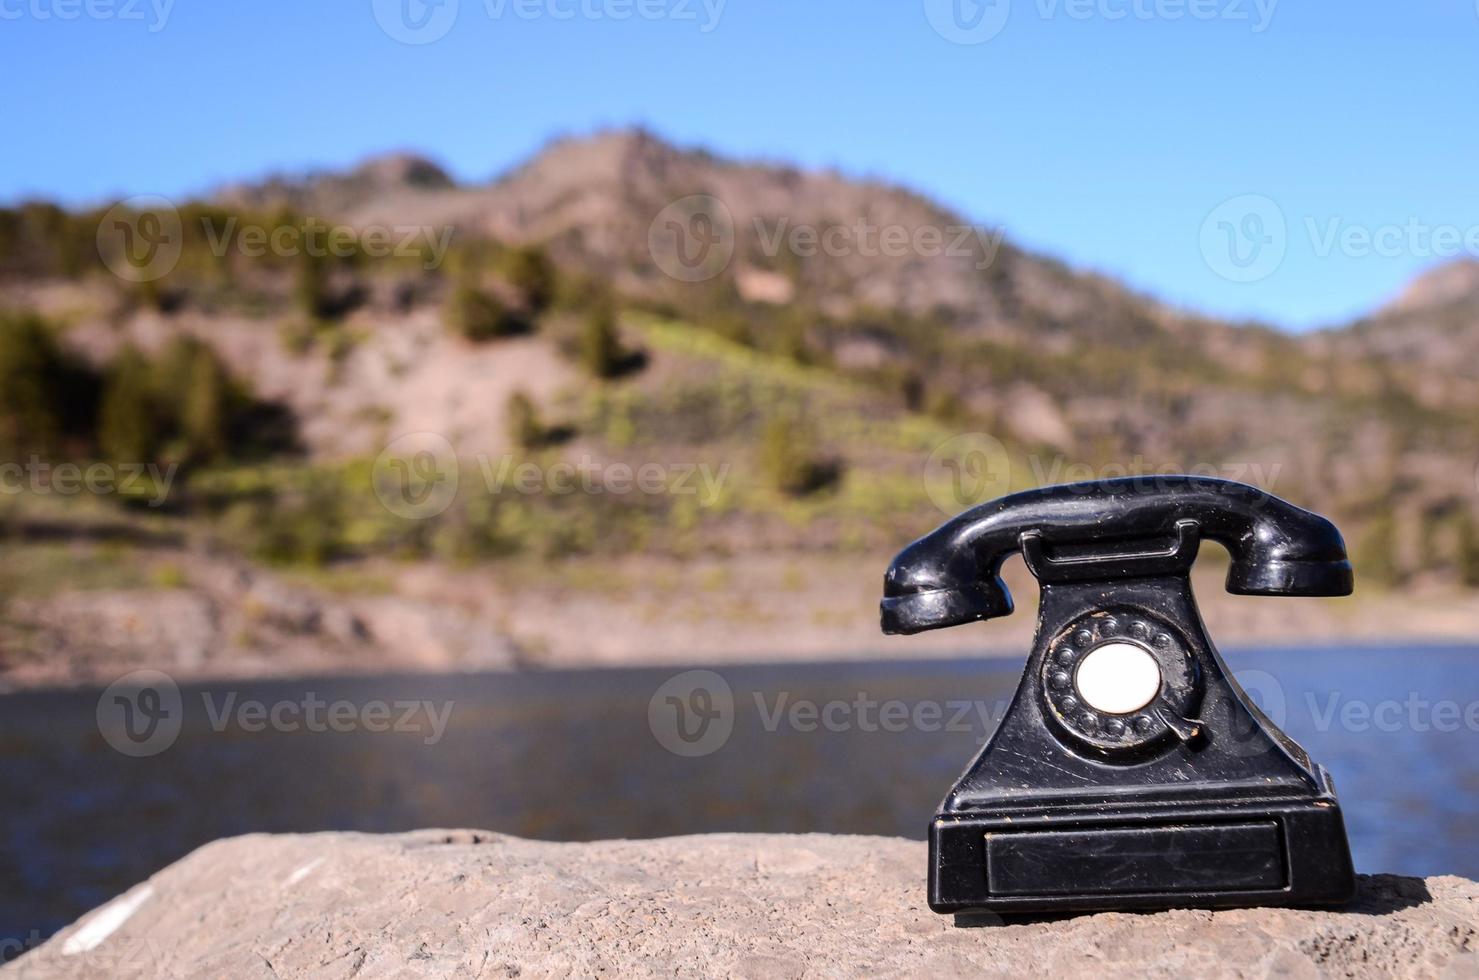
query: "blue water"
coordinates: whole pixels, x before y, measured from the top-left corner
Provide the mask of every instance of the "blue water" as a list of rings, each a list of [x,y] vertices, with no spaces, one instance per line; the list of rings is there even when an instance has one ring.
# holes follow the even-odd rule
[[[487,828],[530,837],[569,840],[725,831],[820,831],[921,836],[939,800],[999,716],[1018,681],[1020,661],[948,660],[719,668],[732,700],[678,701],[694,711],[727,712],[733,731],[706,755],[682,757],[659,745],[648,710],[660,686],[678,671],[653,669],[502,675],[388,677],[224,683],[182,689],[183,727],[170,747],[151,757],[129,758],[112,748],[98,730],[98,690],[23,693],[0,698],[0,760],[6,776],[0,811],[0,940],[44,936],[210,839],[254,831],[395,831],[431,826]],[[1226,657],[1254,697],[1336,777],[1358,871],[1479,875],[1479,649],[1391,648],[1234,651]],[[301,705],[308,695],[347,706],[345,731],[308,731]],[[288,705],[285,730],[261,730],[237,709],[251,701]],[[450,714],[439,740],[429,715],[391,702],[424,702]],[[660,695],[655,717],[671,742],[673,710]],[[377,701],[388,704],[390,719],[363,713]],[[404,731],[367,730],[401,721]]]

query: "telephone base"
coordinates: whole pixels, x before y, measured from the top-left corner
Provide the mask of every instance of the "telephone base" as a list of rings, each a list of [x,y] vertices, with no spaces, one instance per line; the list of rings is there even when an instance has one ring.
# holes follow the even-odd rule
[[[1343,821],[1333,794],[1313,798],[1060,806],[1004,811],[944,812],[930,825],[928,898],[931,909],[941,913],[1026,913],[1195,907],[1336,905],[1354,898],[1355,882]]]

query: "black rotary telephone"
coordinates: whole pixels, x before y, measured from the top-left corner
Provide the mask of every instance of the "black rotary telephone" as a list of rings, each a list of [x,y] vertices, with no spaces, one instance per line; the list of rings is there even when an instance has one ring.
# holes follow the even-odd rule
[[[902,550],[887,572],[882,610],[883,632],[909,634],[1008,615],[1013,607],[999,568],[1017,550],[1041,585],[1041,602],[1035,642],[1017,692],[997,730],[945,798],[929,829],[928,901],[936,912],[1016,912],[1195,906],[1336,904],[1353,897],[1355,875],[1331,776],[1248,700],[1208,638],[1192,595],[1189,573],[1203,537],[1224,544],[1232,558],[1226,589],[1240,595],[1340,596],[1352,593],[1352,571],[1341,536],[1330,521],[1247,485],[1201,477],[1151,476],[1040,488],[974,507]]]

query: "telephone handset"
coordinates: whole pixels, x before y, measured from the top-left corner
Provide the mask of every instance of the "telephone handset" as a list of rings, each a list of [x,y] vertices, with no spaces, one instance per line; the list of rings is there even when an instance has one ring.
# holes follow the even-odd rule
[[[1019,689],[997,729],[945,799],[930,828],[929,902],[937,912],[1050,910],[1270,904],[1334,904],[1354,895],[1354,879],[1344,827],[1330,776],[1255,706],[1233,679],[1205,631],[1191,592],[1189,573],[1204,537],[1225,545],[1231,557],[1226,588],[1242,595],[1341,596],[1351,593],[1354,580],[1341,535],[1330,521],[1247,485],[1193,476],[1148,476],[1039,488],[975,507],[905,548],[888,569],[881,609],[884,632],[909,634],[1008,615],[1014,606],[999,569],[1018,550],[1042,590],[1036,638]]]

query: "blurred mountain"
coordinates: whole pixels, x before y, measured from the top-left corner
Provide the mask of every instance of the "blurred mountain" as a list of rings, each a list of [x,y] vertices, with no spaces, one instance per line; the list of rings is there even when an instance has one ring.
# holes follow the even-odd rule
[[[244,258],[198,237],[164,285],[79,301],[98,218],[39,207],[0,218],[0,299],[68,321],[67,343],[101,369],[130,345],[153,351],[181,333],[208,345],[255,395],[291,410],[310,461],[366,459],[399,431],[443,432],[465,452],[527,451],[617,459],[735,460],[747,476],[703,536],[728,548],[791,540],[801,547],[889,539],[926,521],[921,464],[961,433],[990,433],[1011,455],[1011,487],[1138,472],[1195,471],[1253,483],[1338,517],[1373,580],[1425,574],[1479,581],[1479,537],[1473,518],[1479,423],[1479,263],[1455,263],[1424,275],[1392,303],[1350,326],[1304,335],[1195,315],[1035,252],[917,192],[884,182],[677,147],[644,130],[619,130],[560,140],[488,184],[458,184],[435,162],[408,153],[372,159],[346,172],[282,175],[232,186],[185,209],[187,240],[194,222],[334,223],[449,245],[397,259]],[[593,506],[558,517],[556,551],[625,539],[650,548],[654,515],[627,500],[625,518]],[[673,230],[707,239],[720,258],[702,279],[673,264]],[[361,548],[376,532],[352,527],[345,536]],[[509,545],[489,531],[487,549]],[[437,547],[427,532],[413,548]]]
[[[1463,301],[1473,302],[1479,295],[1479,259],[1460,259],[1433,268],[1414,279],[1382,312],[1390,314],[1415,313],[1447,306]]]
[[[396,153],[371,158],[346,173],[319,171],[299,176],[280,174],[259,181],[233,184],[220,189],[216,196],[220,203],[233,208],[257,211],[285,209],[307,214],[348,214],[366,201],[395,195],[399,192],[425,193],[454,188],[453,179],[435,162],[412,153]]]
[[[1479,300],[1479,263],[1454,264],[1423,276],[1393,305],[1348,329],[1301,339],[1255,324],[1230,324],[1167,307],[1112,280],[1019,248],[1001,234],[906,188],[830,172],[807,172],[781,164],[727,160],[702,150],[678,148],[644,130],[623,130],[560,140],[487,186],[454,186],[434,164],[401,156],[372,161],[342,177],[320,175],[297,184],[269,181],[242,198],[258,207],[277,203],[357,225],[450,227],[503,242],[540,244],[561,264],[613,279],[621,290],[700,321],[742,314],[762,347],[768,334],[800,325],[807,343],[840,368],[899,374],[989,417],[1024,417],[1022,436],[1071,448],[1110,440],[1165,454],[1194,443],[1216,458],[1226,451],[1257,453],[1297,445],[1301,457],[1329,428],[1353,429],[1362,416],[1381,423],[1371,396],[1431,404],[1430,385],[1408,370],[1417,363],[1444,365],[1444,375],[1463,375],[1474,363],[1462,334]],[[664,275],[649,248],[649,230],[663,209],[697,194],[720,200],[735,239],[733,260],[711,282],[683,283]]]
[[[1403,375],[1425,404],[1461,410],[1479,398],[1479,261],[1468,259],[1442,264],[1417,277],[1389,304],[1344,329],[1330,334],[1331,343],[1353,356],[1384,364],[1393,372]]]
[[[971,221],[908,189],[831,172],[807,172],[786,165],[727,160],[702,150],[677,148],[645,130],[621,130],[556,141],[525,163],[488,185],[454,187],[437,165],[407,155],[373,159],[345,175],[316,174],[296,181],[281,178],[230,188],[220,196],[225,203],[262,208],[281,206],[362,226],[448,226],[507,242],[538,242],[559,257],[622,277],[622,285],[655,294],[683,292],[658,270],[648,247],[649,228],[662,209],[695,194],[720,200],[736,235],[735,260],[720,277],[744,299],[781,304],[803,303],[836,317],[879,308],[921,315],[944,312],[988,336],[1030,326],[1056,328],[1057,334],[1037,342],[1065,350],[1072,334],[1089,332],[1103,339],[1128,338],[1187,322],[1106,278],[1072,271],[1050,258],[1026,254],[1005,240],[1000,230]],[[793,248],[795,238],[834,230],[832,241]],[[886,229],[900,244],[880,241]]]

